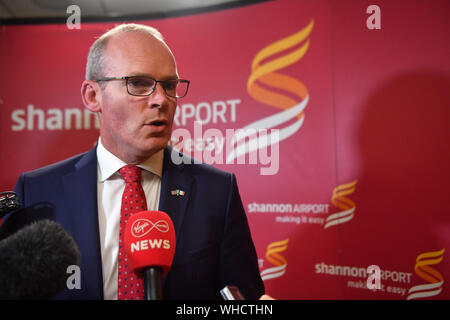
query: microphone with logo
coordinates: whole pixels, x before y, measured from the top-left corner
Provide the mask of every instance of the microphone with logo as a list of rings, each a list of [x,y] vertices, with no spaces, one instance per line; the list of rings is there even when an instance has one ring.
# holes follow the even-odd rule
[[[162,277],[166,275],[170,269],[173,261],[176,243],[174,226],[170,218],[166,213],[159,211],[143,211],[132,215],[127,222],[124,239],[129,262],[137,275],[143,277],[144,281],[144,296],[146,300],[163,300],[162,285]]]

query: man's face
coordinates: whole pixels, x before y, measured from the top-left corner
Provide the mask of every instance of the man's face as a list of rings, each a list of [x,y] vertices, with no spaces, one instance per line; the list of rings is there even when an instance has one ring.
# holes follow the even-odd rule
[[[136,163],[141,162],[167,146],[168,141],[170,137],[174,115],[177,104],[177,99],[166,95],[160,83],[158,83],[153,93],[149,96],[143,97],[128,95],[125,80],[115,80],[106,82],[104,88],[101,92],[100,131],[102,143],[108,150],[127,163]],[[148,35],[136,32],[127,32],[111,37],[105,49],[105,77],[140,76],[147,76],[157,80],[173,79],[178,77],[176,65],[173,55],[164,43]]]

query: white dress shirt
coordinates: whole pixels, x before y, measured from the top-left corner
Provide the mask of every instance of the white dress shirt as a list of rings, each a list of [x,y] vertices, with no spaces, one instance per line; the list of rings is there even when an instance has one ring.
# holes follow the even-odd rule
[[[121,201],[122,196],[125,186],[125,182],[122,178],[118,170],[127,164],[108,151],[102,144],[99,138],[97,149],[98,171],[97,192],[99,230],[101,249],[103,280],[104,300],[110,300],[117,299],[118,271],[118,250],[120,221]],[[161,186],[161,182],[163,159],[163,149],[138,166],[142,169],[142,185],[146,198],[148,210],[158,210]]]

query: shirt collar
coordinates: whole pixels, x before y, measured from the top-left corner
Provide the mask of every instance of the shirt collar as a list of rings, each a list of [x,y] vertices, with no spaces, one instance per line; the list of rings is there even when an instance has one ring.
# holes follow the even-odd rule
[[[96,149],[98,163],[100,170],[100,174],[98,178],[98,182],[103,182],[108,179],[121,168],[128,164],[123,161],[110,152],[103,146],[101,142],[101,138],[99,138],[98,142],[97,151]],[[145,170],[153,173],[161,178],[162,176],[162,171],[164,152],[161,150],[143,162],[136,166],[140,167]]]

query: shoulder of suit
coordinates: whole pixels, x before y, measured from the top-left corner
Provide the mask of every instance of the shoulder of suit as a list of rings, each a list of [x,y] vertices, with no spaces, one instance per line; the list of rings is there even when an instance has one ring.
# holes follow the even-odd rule
[[[57,162],[37,169],[26,172],[22,174],[28,178],[36,178],[44,176],[52,175],[53,174],[57,175],[61,175],[67,172],[72,171],[74,167],[82,158],[86,156],[90,152],[85,152]]]

